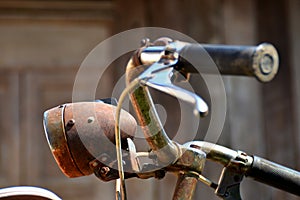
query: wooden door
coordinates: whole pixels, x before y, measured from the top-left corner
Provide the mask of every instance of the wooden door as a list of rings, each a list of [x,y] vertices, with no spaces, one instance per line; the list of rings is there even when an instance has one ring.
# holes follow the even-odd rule
[[[20,173],[20,137],[18,125],[19,123],[19,94],[19,78],[18,73],[11,71],[5,71],[4,73],[0,73],[0,119],[1,117],[0,126],[0,176],[0,188],[14,183],[19,183]]]
[[[81,63],[90,51],[103,40],[108,37],[111,20],[112,5],[111,1],[25,1],[0,1],[0,54],[0,180],[0,187],[6,187],[14,185],[31,185],[50,189],[66,200],[83,199],[114,199],[114,183],[103,183],[93,176],[71,179],[65,177],[56,164],[47,143],[43,128],[43,111],[63,103],[72,102],[72,93],[75,77]]]

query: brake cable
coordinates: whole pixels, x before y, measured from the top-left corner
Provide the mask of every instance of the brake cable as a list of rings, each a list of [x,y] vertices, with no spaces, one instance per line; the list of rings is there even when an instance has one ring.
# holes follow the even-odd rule
[[[132,91],[139,86],[140,82],[140,78],[136,78],[123,90],[121,94],[119,99],[119,103],[117,105],[115,113],[116,113],[115,127],[115,131],[116,151],[118,167],[119,179],[116,180],[116,199],[119,200],[125,200],[127,199],[125,182],[122,155],[121,141],[120,122],[120,117],[121,113],[122,105],[127,95]]]

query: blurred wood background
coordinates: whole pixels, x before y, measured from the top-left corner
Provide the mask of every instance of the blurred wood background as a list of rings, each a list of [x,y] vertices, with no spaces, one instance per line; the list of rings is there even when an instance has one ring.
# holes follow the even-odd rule
[[[300,0],[246,0],[242,1],[226,0],[184,0],[180,1],[162,0],[143,1],[135,0],[124,1],[94,0],[51,0],[1,0],[0,5],[0,178],[0,188],[15,185],[34,185],[50,189],[66,200],[87,199],[114,199],[114,183],[104,183],[92,176],[73,179],[66,178],[59,170],[51,154],[43,132],[42,117],[45,110],[62,103],[72,101],[72,90],[77,70],[88,53],[98,44],[113,34],[133,28],[148,26],[162,27],[177,30],[195,39],[200,43],[214,43],[252,45],[267,41],[274,44],[279,50],[281,63],[279,73],[273,81],[264,85],[251,78],[241,77],[224,77],[227,97],[227,113],[225,126],[218,143],[272,160],[290,167],[300,170],[300,77],[300,72],[298,61],[300,49]],[[176,179],[169,174],[165,180],[129,180],[127,184],[129,199],[171,199]],[[298,199],[294,196],[246,179],[242,187],[242,194],[245,199]],[[124,72],[124,68],[119,67],[107,71],[97,93],[99,98],[109,96],[117,80]],[[194,199],[218,199],[209,188],[200,183]],[[204,173],[215,180],[218,176],[219,168],[209,163]],[[82,95],[89,89],[83,87]]]

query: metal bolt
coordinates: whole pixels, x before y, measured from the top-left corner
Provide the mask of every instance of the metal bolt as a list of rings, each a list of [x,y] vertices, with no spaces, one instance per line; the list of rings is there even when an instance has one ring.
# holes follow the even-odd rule
[[[69,126],[73,126],[75,124],[75,120],[74,119],[70,119],[67,124]]]
[[[103,167],[100,169],[100,173],[103,175],[107,175],[108,174],[110,170],[109,167]]]
[[[75,120],[74,119],[70,119],[67,123],[66,128],[67,131],[71,129],[75,123]]]
[[[150,39],[149,38],[145,38],[141,40],[141,46],[148,46],[150,43]]]
[[[98,162],[93,162],[92,165],[94,168],[98,166]]]
[[[94,121],[94,117],[89,117],[87,121],[88,123],[92,123]]]

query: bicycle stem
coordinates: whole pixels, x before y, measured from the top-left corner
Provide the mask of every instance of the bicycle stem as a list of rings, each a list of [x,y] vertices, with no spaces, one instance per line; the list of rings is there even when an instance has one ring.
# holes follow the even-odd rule
[[[162,164],[165,166],[170,166],[173,164],[178,165],[179,168],[187,168],[179,170],[178,178],[173,197],[173,200],[181,200],[179,199],[191,200],[193,197],[198,179],[194,174],[187,173],[191,170],[200,173],[204,167],[205,159],[205,154],[200,151],[193,151],[184,147],[169,139],[161,123],[153,103],[151,96],[147,87],[142,85],[141,85],[129,95],[133,106],[137,114],[137,117],[146,139],[153,153],[157,158],[158,164]],[[145,66],[140,63],[138,58],[139,52],[137,51],[131,58],[128,63],[126,69],[126,83],[127,85],[133,81],[145,70]]]
[[[157,113],[155,109],[153,101],[147,87],[140,85],[136,90],[130,93],[130,97],[133,107],[136,112],[139,124],[142,128],[142,130],[147,141],[154,154],[158,158],[157,160],[162,164],[170,164],[175,162],[181,155],[180,145],[169,139],[160,121]],[[126,69],[126,83],[127,85],[135,79],[140,73],[144,71],[145,67],[139,62],[138,55],[137,51],[131,58],[128,63]]]

